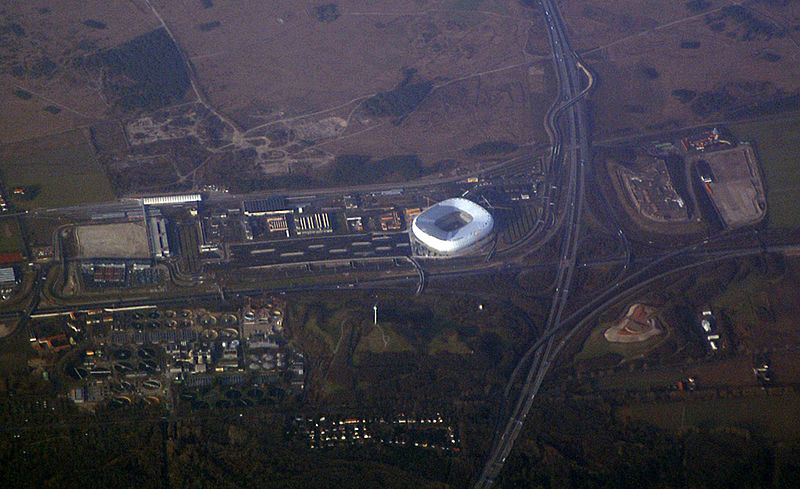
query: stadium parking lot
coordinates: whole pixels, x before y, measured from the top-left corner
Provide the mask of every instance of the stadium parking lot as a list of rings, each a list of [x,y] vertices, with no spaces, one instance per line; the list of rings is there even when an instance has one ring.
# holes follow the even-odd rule
[[[376,257],[405,256],[410,255],[410,245],[408,232],[389,234],[363,234],[344,236],[322,236],[277,240],[231,245],[230,250],[231,261],[244,266],[257,266],[316,261],[352,259]]]

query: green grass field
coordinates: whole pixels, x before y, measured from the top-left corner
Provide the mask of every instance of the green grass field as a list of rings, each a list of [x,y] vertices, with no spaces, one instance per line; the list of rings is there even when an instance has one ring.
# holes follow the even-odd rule
[[[0,219],[0,253],[11,253],[18,252],[24,254],[25,248],[23,237],[18,221],[14,217],[10,218]]]
[[[441,333],[432,339],[427,348],[429,354],[433,355],[439,353],[447,353],[461,355],[471,354],[472,350],[459,337],[456,331],[450,330]]]
[[[416,350],[407,339],[398,333],[391,323],[383,323],[378,326],[369,326],[368,333],[362,336],[355,350],[356,353],[389,353],[412,352]]]
[[[800,227],[800,181],[798,177],[800,170],[800,118],[743,123],[729,126],[734,135],[741,140],[755,142],[766,183],[769,226],[780,228],[788,227],[795,228]]]
[[[87,142],[80,131],[73,131],[45,138],[11,144],[0,147],[0,174],[6,194],[12,204],[23,209],[63,207],[85,203],[113,200],[114,196],[111,186],[103,169],[95,159]],[[12,188],[24,187],[33,198],[26,197],[16,198],[12,197]]]
[[[604,334],[607,329],[613,325],[610,323],[602,323],[593,330],[585,342],[582,350],[575,356],[575,360],[586,360],[602,356],[610,353],[620,355],[626,359],[630,359],[644,356],[645,354],[663,344],[669,335],[660,321],[658,326],[663,332],[642,342],[636,343],[612,343],[606,340]]]
[[[626,405],[619,408],[616,415],[620,420],[628,417],[641,420],[669,430],[677,431],[707,423],[713,426],[723,427],[752,426],[762,428],[767,436],[779,439],[791,438],[800,435],[800,395],[793,393],[766,397],[689,400],[682,402],[664,402]]]

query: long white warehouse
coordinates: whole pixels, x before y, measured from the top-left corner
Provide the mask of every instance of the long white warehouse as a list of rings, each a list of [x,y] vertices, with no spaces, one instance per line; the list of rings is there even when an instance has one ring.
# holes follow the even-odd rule
[[[430,207],[415,217],[412,226],[413,237],[426,247],[434,255],[451,255],[458,254],[468,248],[482,241],[490,235],[493,229],[494,221],[492,217],[485,209],[471,201],[461,198],[450,198]]]

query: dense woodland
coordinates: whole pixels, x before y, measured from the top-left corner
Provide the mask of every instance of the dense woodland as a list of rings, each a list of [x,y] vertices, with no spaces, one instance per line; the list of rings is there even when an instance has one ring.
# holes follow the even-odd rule
[[[0,433],[0,478],[6,487],[69,488],[148,487],[213,488],[410,488],[467,487],[471,476],[480,468],[481,458],[464,453],[449,454],[436,450],[383,446],[377,443],[313,450],[291,428],[290,417],[283,413],[256,409],[211,411],[167,421],[154,412],[112,411],[94,415],[56,416]],[[676,435],[640,422],[615,420],[613,406],[600,401],[571,401],[543,398],[532,412],[524,432],[499,481],[499,487],[570,488],[800,488],[800,440],[774,442],[747,427],[716,429],[710,426]],[[470,419],[473,424],[489,420]]]

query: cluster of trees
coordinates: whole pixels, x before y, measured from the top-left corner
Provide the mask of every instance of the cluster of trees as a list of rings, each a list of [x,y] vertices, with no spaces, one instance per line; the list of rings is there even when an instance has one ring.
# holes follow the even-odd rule
[[[393,156],[379,160],[373,161],[370,156],[360,155],[341,155],[336,157],[328,170],[328,179],[333,182],[348,182],[352,184],[358,184],[385,181],[406,181],[420,176],[422,172],[422,163],[416,155],[403,155]]]
[[[377,117],[392,117],[397,125],[418,106],[433,89],[433,83],[429,81],[413,81],[416,69],[407,69],[404,73],[404,79],[392,90],[379,93],[364,102],[364,109],[367,114]]]
[[[340,16],[337,5],[334,3],[329,3],[315,7],[314,11],[317,17],[317,20],[324,23],[328,23],[334,21]]]
[[[124,111],[130,111],[138,109],[155,110],[182,99],[190,84],[190,78],[180,52],[164,29],[155,30],[131,40],[117,47],[86,58],[78,58],[75,62],[88,68],[106,70],[109,76],[104,88],[117,107]]]
[[[510,458],[498,487],[532,487],[611,488],[615,489],[656,487],[661,488],[787,488],[800,486],[800,440],[784,443],[776,443],[749,431],[738,429],[717,429],[709,427],[677,436],[642,422],[621,422],[615,419],[612,406],[601,402],[551,400],[544,400],[529,416],[523,436],[518,444],[519,450]]]
[[[740,5],[730,5],[722,8],[720,15],[721,19],[707,18],[707,22],[729,18],[745,28],[746,31],[742,38],[744,40],[758,39],[763,37],[767,41],[774,37],[782,38],[786,34],[785,30],[773,22],[762,20],[752,11],[748,8]]]

